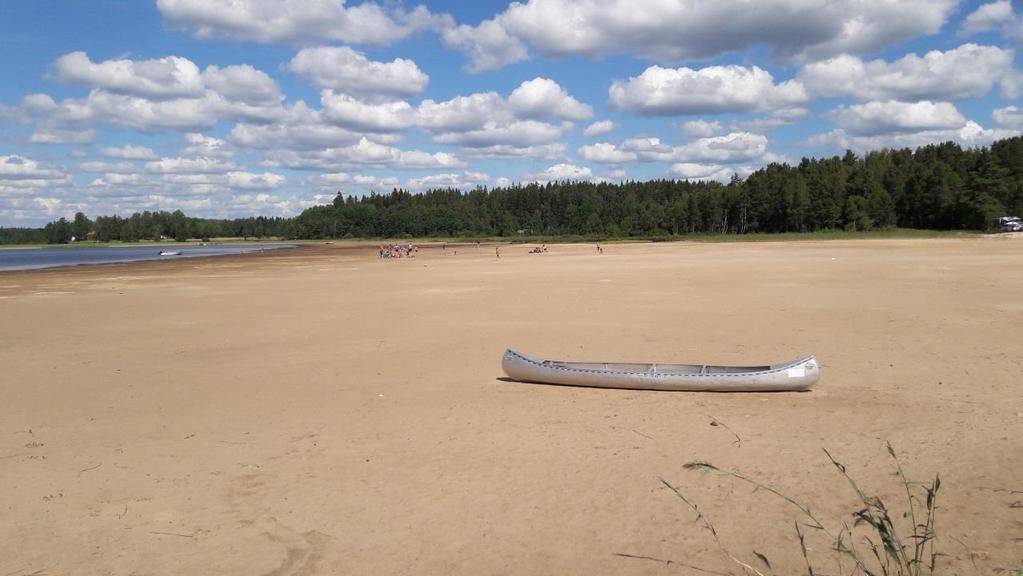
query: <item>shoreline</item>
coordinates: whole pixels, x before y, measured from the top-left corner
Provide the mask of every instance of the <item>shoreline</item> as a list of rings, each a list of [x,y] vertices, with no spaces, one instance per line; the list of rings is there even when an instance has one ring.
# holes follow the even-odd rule
[[[248,251],[241,251],[221,253],[163,256],[106,262],[83,262],[65,263],[10,269],[0,269],[0,275],[7,273],[52,270],[62,270],[96,266],[128,265],[158,262],[171,262],[175,261],[240,256],[255,254],[260,254],[273,251],[297,248],[300,245],[288,244],[278,244],[259,248],[253,247]],[[127,246],[117,245],[113,246],[81,247],[74,248],[86,250],[108,248],[131,248],[135,251],[157,247],[145,245]],[[216,249],[218,245],[210,245],[200,246],[192,244],[183,244],[175,246],[167,245],[161,246],[166,249],[191,247]],[[31,250],[41,248],[27,248]]]

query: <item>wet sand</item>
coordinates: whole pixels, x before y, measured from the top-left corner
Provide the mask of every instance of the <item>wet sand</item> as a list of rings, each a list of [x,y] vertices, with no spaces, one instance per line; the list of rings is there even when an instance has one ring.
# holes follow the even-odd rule
[[[527,246],[489,247],[425,247],[416,259],[383,261],[372,247],[335,244],[261,255],[0,274],[0,575],[58,574],[690,574],[697,567],[739,573],[662,478],[699,505],[731,551],[753,564],[752,549],[767,555],[779,575],[804,570],[789,506],[731,479],[682,470],[687,462],[704,461],[756,477],[805,502],[831,527],[849,521],[859,502],[821,449],[828,449],[860,484],[902,511],[902,493],[884,442],[891,441],[911,479],[927,480],[940,472],[938,546],[951,573],[989,572],[1023,562],[1023,435],[1023,242],[1000,238],[712,244],[609,244],[599,256],[593,246],[552,246],[546,255],[527,254]],[[755,394],[663,393],[529,385],[501,380],[500,355],[506,347],[562,359],[746,364],[776,362],[816,352],[824,368],[820,387],[809,393]],[[811,553],[833,574],[826,541],[816,538]]]

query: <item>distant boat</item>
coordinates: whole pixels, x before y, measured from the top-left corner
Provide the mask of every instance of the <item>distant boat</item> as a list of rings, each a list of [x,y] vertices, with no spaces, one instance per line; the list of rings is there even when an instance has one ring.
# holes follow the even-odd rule
[[[159,256],[178,256],[182,255],[182,251],[163,250],[158,253]]]
[[[504,372],[512,379],[525,382],[590,387],[675,391],[755,392],[770,391],[801,391],[809,389],[819,381],[821,369],[814,355],[797,360],[770,365],[740,367],[730,366],[686,364],[571,362],[534,358],[509,349],[504,354],[502,364]]]

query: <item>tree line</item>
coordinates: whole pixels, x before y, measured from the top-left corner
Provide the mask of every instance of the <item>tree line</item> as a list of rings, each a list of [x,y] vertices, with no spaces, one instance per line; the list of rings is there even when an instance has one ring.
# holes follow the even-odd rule
[[[331,204],[309,208],[294,218],[246,218],[230,220],[191,219],[180,212],[142,212],[127,218],[108,216],[91,221],[80,213],[73,221],[57,220],[38,232],[48,242],[65,242],[84,233],[97,241],[170,238],[237,237],[277,237],[289,239],[510,236],[521,234],[553,236],[574,235],[603,238],[667,236],[704,233],[729,234],[801,232],[835,229],[859,231],[895,227],[903,228],[984,230],[992,227],[1000,215],[1023,215],[1023,137],[1012,137],[982,148],[964,149],[953,141],[911,149],[873,151],[861,157],[850,152],[829,158],[805,158],[796,165],[773,163],[751,174],[745,180],[735,177],[728,183],[669,180],[632,181],[620,183],[558,182],[474,190],[436,189],[416,194],[400,189],[360,197],[337,195]],[[25,229],[0,229],[0,240],[41,237]]]

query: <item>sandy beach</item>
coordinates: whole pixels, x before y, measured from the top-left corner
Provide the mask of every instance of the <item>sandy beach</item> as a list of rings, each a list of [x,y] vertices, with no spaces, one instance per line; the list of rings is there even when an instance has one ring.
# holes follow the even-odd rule
[[[884,445],[891,441],[912,480],[942,475],[936,531],[949,573],[989,573],[1023,563],[1023,243],[1003,236],[959,239],[630,244],[550,246],[548,254],[528,254],[529,246],[480,246],[425,246],[416,259],[380,260],[374,247],[340,243],[258,255],[0,274],[0,576],[72,574],[374,574],[694,574],[693,567],[741,574],[661,478],[698,504],[730,550],[752,564],[757,550],[783,575],[805,570],[792,522],[800,516],[782,501],[732,479],[682,469],[687,462],[703,461],[745,473],[796,497],[832,526],[851,521],[859,502],[822,450],[829,450],[861,485],[902,511],[904,494]],[[824,370],[819,387],[808,393],[752,394],[665,393],[544,386],[503,381],[499,362],[505,347],[560,359],[748,364],[778,362],[815,352]],[[826,540],[814,537],[811,551],[834,574]]]

